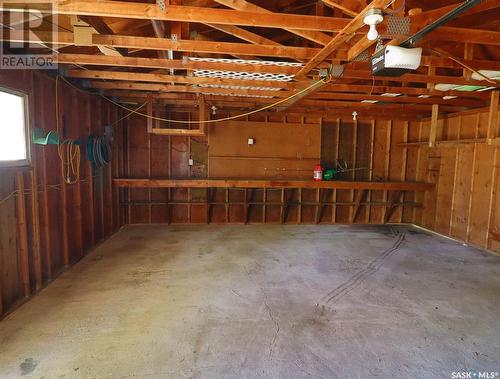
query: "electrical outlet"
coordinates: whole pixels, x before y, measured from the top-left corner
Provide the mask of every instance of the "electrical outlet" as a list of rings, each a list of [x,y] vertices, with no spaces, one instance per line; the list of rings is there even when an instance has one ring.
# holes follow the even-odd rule
[[[255,144],[255,140],[252,138],[248,138],[248,145],[253,145]]]
[[[189,159],[188,161],[188,165],[191,166],[195,165],[194,164],[194,160],[193,159]]]

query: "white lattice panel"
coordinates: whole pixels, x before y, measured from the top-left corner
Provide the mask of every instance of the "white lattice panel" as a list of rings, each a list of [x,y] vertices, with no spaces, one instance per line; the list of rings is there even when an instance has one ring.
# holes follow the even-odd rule
[[[280,89],[281,88],[269,87],[249,86],[240,86],[228,85],[208,84],[200,84],[196,85],[199,87],[210,88],[221,88],[225,89],[246,90],[254,90],[273,91],[279,91]]]
[[[251,80],[277,81],[286,82],[293,80],[294,75],[279,74],[267,73],[249,72],[245,72],[210,70],[194,70],[192,74],[196,77],[202,77],[215,78],[228,79]]]
[[[208,95],[223,96],[240,97],[259,98],[273,98],[273,96],[263,95],[254,95],[236,94],[231,94],[223,93],[211,92],[209,93],[205,93]]]
[[[205,62],[233,63],[245,65],[257,65],[278,66],[301,67],[304,65],[302,63],[294,62],[278,62],[274,61],[254,60],[233,59],[217,58],[209,58],[191,57],[187,58],[192,61]]]
[[[212,70],[199,69],[192,72],[195,77],[203,77],[227,79],[254,80],[281,81],[291,81],[294,77],[294,75],[279,74],[254,72],[238,71]],[[281,66],[296,67],[301,67],[302,63],[288,62],[260,61],[254,60],[230,59],[205,58],[189,57],[189,60],[200,62],[211,62],[226,63],[241,64],[242,68],[249,65]]]

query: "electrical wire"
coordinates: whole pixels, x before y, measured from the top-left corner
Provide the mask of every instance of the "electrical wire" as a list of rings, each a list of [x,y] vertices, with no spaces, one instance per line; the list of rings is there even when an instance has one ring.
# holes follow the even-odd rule
[[[0,199],[0,205],[1,205],[10,199],[20,194],[25,195],[29,195],[34,192],[30,189],[26,189],[21,191],[19,190],[15,190],[10,193],[3,198]],[[63,184],[40,184],[36,187],[38,193],[41,193],[48,189],[62,190]],[[99,177],[99,175],[93,175],[79,180],[80,185],[81,184],[89,182],[91,178],[95,179]]]
[[[130,112],[124,116],[112,123],[110,126],[114,126],[123,120],[129,117],[134,113],[132,111]],[[147,103],[148,102],[144,102],[144,103],[134,110],[137,111],[143,108]]]
[[[331,80],[328,78],[326,79],[322,79],[295,93],[285,98],[263,107],[237,115],[217,119],[211,120],[200,120],[196,121],[188,120],[177,120],[158,117],[149,115],[127,107],[99,93],[99,95],[111,103],[121,108],[130,112],[144,117],[162,122],[185,124],[201,124],[219,122],[228,121],[248,116],[269,109],[286,102],[302,94],[320,84],[326,84]],[[64,81],[73,87],[81,91],[79,88],[70,82],[64,77],[59,75]],[[92,92],[86,92],[93,94]]]
[[[132,114],[136,114],[146,118],[168,123],[187,124],[205,124],[226,121],[242,118],[269,109],[286,102],[298,96],[311,89],[319,84],[326,84],[331,81],[331,77],[320,80],[311,84],[311,85],[283,99],[263,107],[237,115],[213,120],[203,120],[193,121],[168,119],[149,115],[144,113],[138,112],[139,108],[135,110],[127,107],[97,92],[97,94],[109,102],[129,112],[128,116]],[[96,93],[88,91],[84,91],[72,83],[63,76],[59,75],[56,78],[61,78],[68,84],[77,90],[84,93],[96,95]],[[84,66],[74,62],[74,65],[88,71],[89,69]],[[49,47],[54,53],[59,54],[57,50]]]

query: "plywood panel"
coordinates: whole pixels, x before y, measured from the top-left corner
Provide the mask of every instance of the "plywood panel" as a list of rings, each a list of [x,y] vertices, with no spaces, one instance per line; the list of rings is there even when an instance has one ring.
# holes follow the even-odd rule
[[[437,190],[426,192],[424,196],[424,208],[414,211],[413,222],[478,246],[490,248],[500,252],[500,243],[498,212],[498,161],[498,147],[490,146],[481,141],[463,141],[462,144],[443,144],[431,149],[424,145],[418,145],[411,147],[410,151],[416,151],[417,161],[416,180],[426,179],[437,183]],[[489,113],[483,109],[475,113],[470,111],[454,115],[443,121],[444,139],[464,139],[485,138]],[[418,139],[413,130],[413,122],[410,128],[410,141],[425,141],[428,120],[421,122],[424,127]],[[410,159],[407,163],[408,170],[413,166]],[[418,201],[423,195],[419,193],[414,196]]]
[[[373,167],[372,176],[373,180],[387,180],[389,172],[391,133],[392,127],[390,121],[377,121],[375,124],[373,152]],[[381,206],[372,206],[371,208],[370,221],[376,223],[383,223],[385,212],[385,207]],[[372,201],[385,201],[388,195],[381,191],[372,193]]]
[[[436,208],[435,230],[446,235],[450,234],[452,206],[454,202],[454,190],[456,170],[456,149],[444,149],[440,158],[439,178],[437,183]]]
[[[474,153],[475,146],[472,144],[458,148],[455,182],[454,187],[452,212],[451,217],[451,228],[450,235],[465,241],[467,237],[469,219],[469,210],[471,199],[471,182],[473,169]]]
[[[82,148],[80,178],[85,184],[74,184],[62,185],[61,164],[56,145],[32,146],[32,165],[30,170],[0,169],[0,316],[10,310],[26,296],[30,296],[66,268],[67,264],[79,260],[94,244],[94,232],[99,232],[98,238],[103,238],[111,233],[111,215],[116,212],[109,196],[111,192],[101,195],[103,190],[99,185],[93,186],[94,179],[101,178],[95,172],[87,169],[85,152]],[[39,127],[46,131],[55,130],[56,121],[55,102],[55,79],[41,72],[26,70],[20,71],[0,72],[0,84],[16,90],[25,91],[29,99],[29,128]],[[104,100],[83,93],[61,82],[60,87],[60,114],[62,138],[82,138],[83,143],[90,132],[103,133],[103,123],[100,110],[104,105]],[[21,283],[18,264],[20,251],[16,242],[19,236],[16,224],[21,219],[26,219],[28,250],[28,270],[30,287],[26,294],[20,291]],[[5,195],[11,192],[12,179],[16,174],[24,183],[25,191],[23,213],[14,212],[12,206],[19,197],[3,201]],[[111,122],[110,112],[112,108],[108,103],[106,107],[107,117],[104,121]],[[106,221],[96,223],[95,230],[91,222],[94,219]],[[105,206],[108,213],[107,218],[101,217]],[[104,179],[111,184],[110,171]],[[105,205],[95,208],[102,199]],[[89,119],[92,110],[92,123]],[[102,226],[106,228],[102,234]]]
[[[492,196],[492,176],[494,161],[494,151],[495,147],[484,145],[477,145],[477,151],[474,164],[474,179],[471,201],[473,205],[471,208],[470,217],[469,241],[480,246],[485,246],[487,241],[489,226],[489,218],[490,204]]]
[[[320,124],[296,124],[253,122],[228,122],[213,125],[209,130],[209,177],[260,178],[298,178],[311,177],[313,166],[319,162],[320,154]],[[254,138],[255,145],[248,145],[248,138]]]

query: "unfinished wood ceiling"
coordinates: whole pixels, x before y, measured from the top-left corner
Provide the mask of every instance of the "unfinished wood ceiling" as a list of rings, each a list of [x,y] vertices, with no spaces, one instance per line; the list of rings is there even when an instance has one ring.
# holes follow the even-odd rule
[[[496,0],[486,0],[470,9],[466,13],[433,31],[417,43],[423,50],[422,64],[417,71],[398,77],[372,77],[369,59],[375,48],[375,42],[366,38],[368,27],[363,24],[363,16],[368,8],[382,8],[385,13],[384,22],[377,27],[385,43],[399,43],[460,4],[444,0],[374,0],[368,3],[363,0],[274,0],[270,1],[256,0],[160,0],[156,2],[55,0],[55,15],[45,15],[43,28],[48,31],[56,24],[59,28],[56,42],[41,31],[37,36],[57,52],[62,75],[80,86],[131,103],[143,103],[149,94],[153,93],[156,101],[174,111],[189,112],[197,109],[199,95],[204,94],[205,102],[229,113],[258,108],[286,98],[310,86],[318,77],[320,68],[333,68],[336,73],[328,84],[321,83],[270,111],[291,113],[346,116],[356,111],[360,116],[414,118],[430,116],[433,104],[439,104],[439,111],[445,113],[488,106],[491,91],[438,91],[435,84],[474,85],[497,88],[500,84],[472,78],[472,71],[463,67],[460,62],[475,70],[500,70],[500,3]],[[27,41],[25,24],[17,23],[4,28],[3,40]],[[388,22],[404,24],[403,17],[410,23],[406,31],[395,32]],[[80,43],[82,30],[92,27],[89,43]],[[9,7],[8,3],[3,5],[4,15]]]

